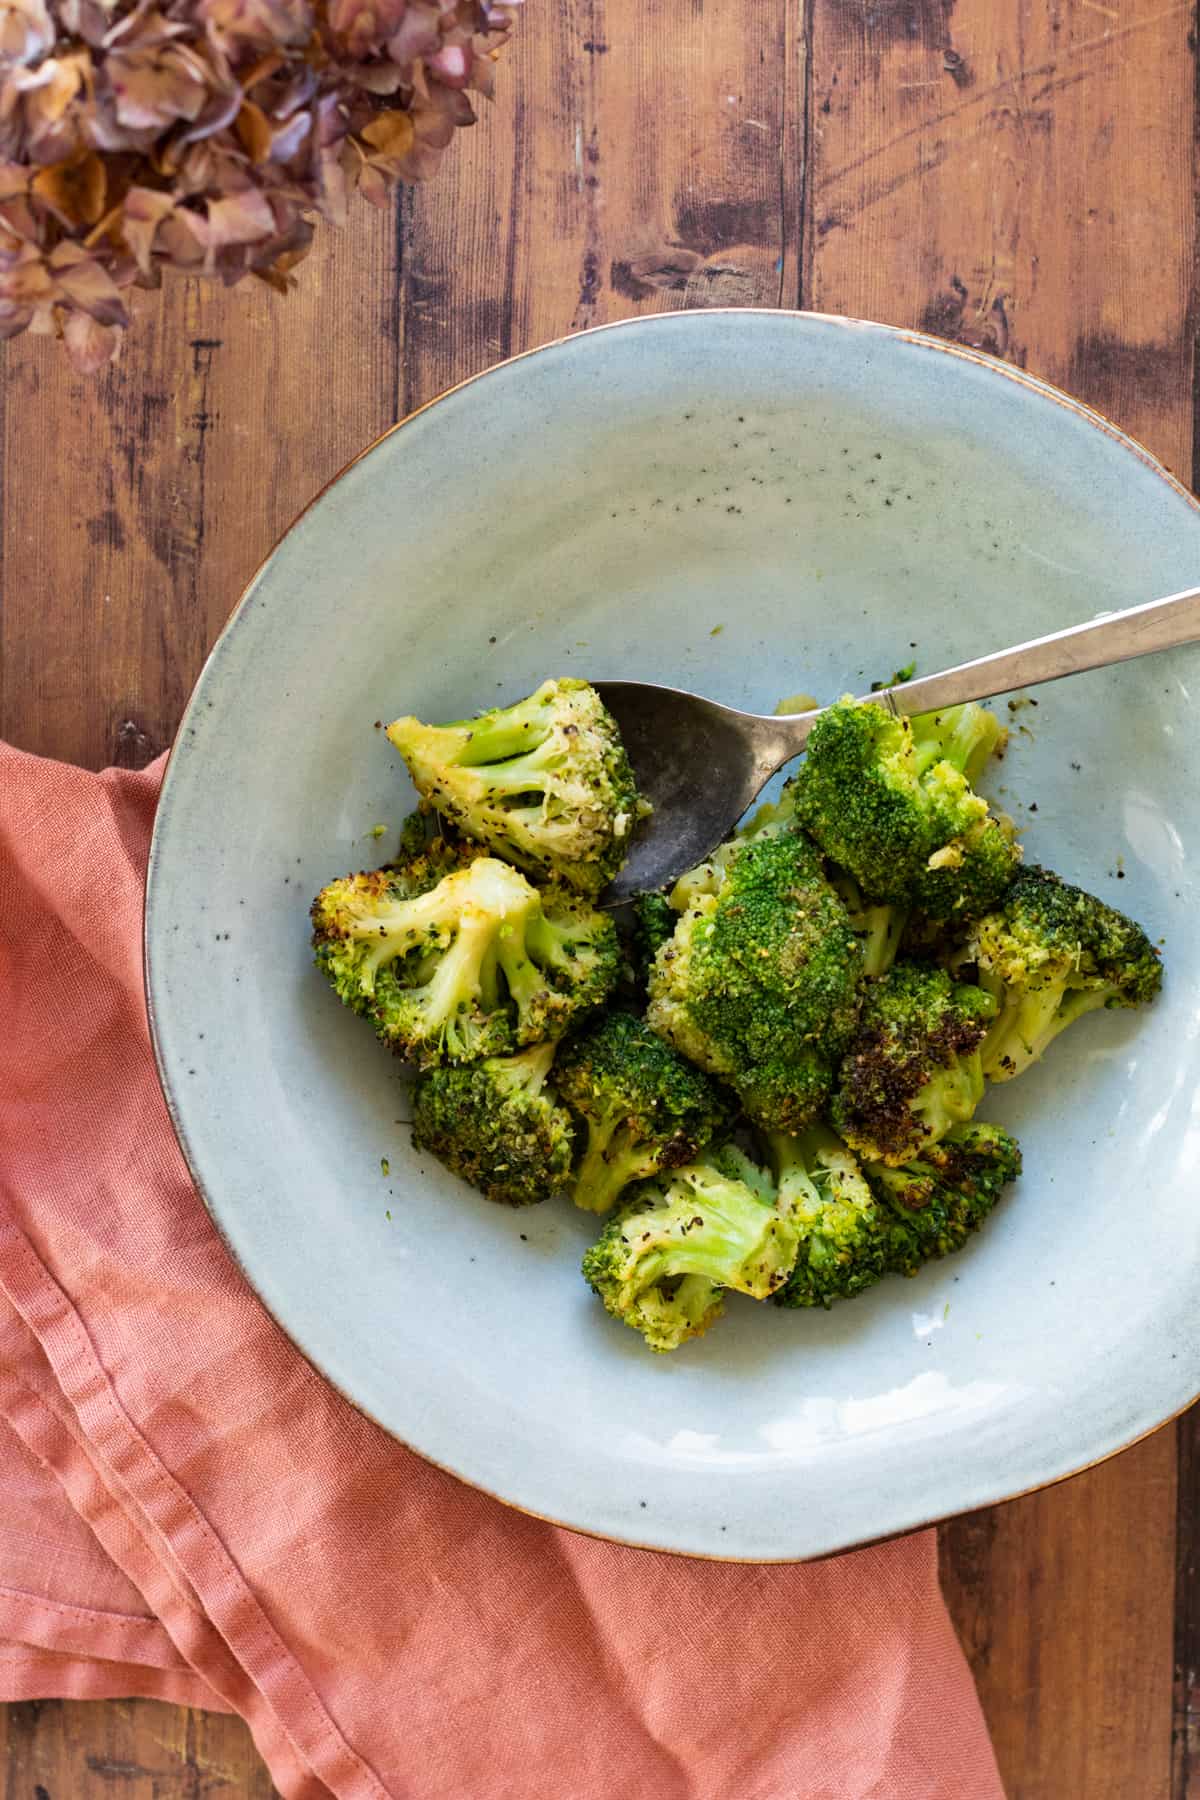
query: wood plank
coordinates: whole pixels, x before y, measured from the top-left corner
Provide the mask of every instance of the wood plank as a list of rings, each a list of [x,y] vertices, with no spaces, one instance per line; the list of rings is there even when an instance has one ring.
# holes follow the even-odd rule
[[[1060,1800],[1076,1794],[1094,1800],[1167,1800],[1170,1793],[1170,1683],[1174,1546],[1171,1525],[1175,1494],[1171,1427],[1117,1458],[1055,1488],[954,1521],[939,1532],[943,1590],[974,1672],[1010,1800]]]
[[[416,191],[405,218],[405,400],[410,406],[507,355],[575,330],[634,314],[685,306],[778,303],[785,259],[795,259],[799,225],[800,167],[793,142],[802,69],[793,8],[775,0],[745,0],[735,8],[673,0],[567,0],[528,15],[503,70],[504,94],[483,132],[462,148],[453,198],[437,183]]]
[[[8,344],[4,366],[3,505],[0,520],[0,733],[22,747],[89,765],[144,763],[168,744],[207,648],[258,562],[298,510],[344,462],[394,419],[397,383],[395,238],[393,218],[362,204],[340,242],[329,233],[302,268],[296,293],[281,299],[257,281],[231,292],[193,281],[171,281],[139,301],[138,320],[121,363],[95,383],[74,376],[54,343],[26,337]]]
[[[1064,384],[1144,439],[1173,469],[1190,472],[1194,227],[1190,164],[1179,151],[1191,138],[1194,105],[1189,8],[1146,0],[998,6],[979,0],[815,0],[811,54],[810,231],[800,278],[805,305],[922,328],[993,352]],[[1077,1792],[1095,1800],[1164,1800],[1170,1788],[1167,1663],[1171,1654],[1175,1496],[1173,1433],[1169,1429],[1073,1483],[944,1528],[942,1540],[947,1596],[970,1654],[1012,1800],[1053,1800]]]
[[[104,1702],[43,1701],[0,1708],[0,1792],[6,1800],[86,1800],[102,1794],[109,1800],[197,1800],[204,1795],[228,1794],[231,1800],[279,1800],[244,1723],[240,1719],[141,1699]]]
[[[1190,45],[1191,5],[1127,0],[1118,8],[1092,0],[1018,0],[1006,7],[970,0],[815,0],[811,177],[813,228],[804,293],[807,306],[926,329],[992,351],[1067,387],[1114,417],[1186,478],[1191,475],[1191,304],[1195,233],[1190,161],[1181,151],[1192,137],[1194,64]]]
[[[1178,1477],[1174,1699],[1171,1800],[1200,1800],[1200,1407],[1194,1407],[1179,1420],[1177,1431]]]

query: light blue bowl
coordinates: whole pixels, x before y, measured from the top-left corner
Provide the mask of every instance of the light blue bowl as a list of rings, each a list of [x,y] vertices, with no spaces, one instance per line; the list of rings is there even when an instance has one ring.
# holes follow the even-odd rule
[[[153,842],[147,906],[148,993],[163,1082],[184,1150],[221,1231],[267,1305],[316,1366],[387,1429],[436,1462],[518,1507],[618,1539],[725,1558],[804,1558],[1009,1496],[1094,1462],[1185,1407],[1200,1388],[1200,980],[1196,846],[1200,797],[1200,649],[1046,687],[1020,711],[994,790],[1022,824],[1028,852],[1135,914],[1166,947],[1167,991],[1152,1012],[1089,1017],[983,1111],[1019,1132],[1027,1174],[966,1252],[827,1314],[794,1314],[738,1301],[709,1337],[663,1359],[606,1317],[577,1274],[594,1223],[557,1203],[515,1214],[490,1205],[410,1148],[406,1090],[366,1026],[338,1006],[309,962],[306,905],[330,876],[383,860],[413,794],[376,722],[410,711],[435,720],[522,695],[548,673],[663,680],[762,711],[796,690],[828,698],[915,659],[922,672],[1200,580],[1200,517],[1192,500],[1146,454],[1095,415],[1014,369],[912,334],[817,316],[734,310],[652,317],[560,342],[468,382],[379,442],[302,516],[253,582],[203,671],[169,766]]]

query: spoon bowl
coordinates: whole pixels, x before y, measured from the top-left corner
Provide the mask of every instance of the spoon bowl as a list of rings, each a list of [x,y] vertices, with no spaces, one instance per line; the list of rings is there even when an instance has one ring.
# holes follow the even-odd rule
[[[635,836],[625,866],[604,893],[605,904],[616,904],[665,885],[699,863],[720,843],[780,765],[799,750],[794,736],[778,728],[783,721],[735,710],[681,689],[636,681],[596,682],[602,700],[617,722],[641,792],[655,810]]]
[[[708,856],[744,814],[773,773],[803,750],[821,712],[769,716],[730,709],[679,688],[636,682],[596,683],[622,734],[640,789],[654,808],[649,824],[636,836],[624,868],[605,893],[609,905],[666,885]],[[1200,588],[1190,588],[1162,598],[1105,614],[1073,626],[862,697],[900,715],[934,711],[1200,641]]]

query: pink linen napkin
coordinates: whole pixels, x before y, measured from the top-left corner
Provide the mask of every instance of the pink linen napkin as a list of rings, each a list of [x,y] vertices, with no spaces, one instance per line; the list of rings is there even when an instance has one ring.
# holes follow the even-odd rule
[[[287,1800],[955,1800],[1004,1800],[973,1686],[938,1591],[933,1533],[807,1566],[722,1565],[618,1548],[513,1513],[404,1450],[338,1396],[280,1333],[228,1258],[188,1177],[155,1078],[142,995],[140,932],[144,868],[161,771],[89,773],[0,747],[0,1698],[141,1695],[242,1713]]]

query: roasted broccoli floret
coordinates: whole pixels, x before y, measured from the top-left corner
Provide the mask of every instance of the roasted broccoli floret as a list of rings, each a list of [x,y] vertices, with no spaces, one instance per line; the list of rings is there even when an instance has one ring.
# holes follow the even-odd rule
[[[917,962],[899,962],[866,992],[855,1035],[840,1066],[829,1115],[838,1132],[859,1155],[897,1166],[908,1162],[955,1125],[970,1119],[983,1096],[984,1084],[979,1048],[997,1005],[992,996],[977,986],[955,982],[945,970]]]
[[[464,1066],[441,1066],[420,1074],[414,1086],[413,1146],[429,1152],[491,1200],[514,1206],[533,1204],[564,1188],[570,1173],[574,1144],[573,1120],[567,1108],[556,1098],[549,1079],[557,1045],[543,1042],[510,1056],[492,1057]]]
[[[705,1160],[675,1170],[640,1185],[583,1258],[583,1274],[610,1313],[642,1334],[652,1349],[666,1352],[705,1330],[723,1310],[723,1290],[731,1288],[761,1300],[776,1291],[787,1278],[796,1253],[797,1227],[749,1186]]]
[[[596,893],[616,875],[625,859],[633,827],[645,810],[616,725],[594,689],[583,680],[546,680],[530,697],[512,706],[490,710],[476,718],[431,727],[410,716],[395,720],[386,735],[404,758],[418,792],[461,832],[482,842],[531,873],[550,873],[580,891]]]
[[[865,1180],[890,1210],[893,1220],[888,1234],[887,1259],[889,1270],[912,1276],[925,1262],[957,1251],[982,1224],[1007,1186],[1021,1173],[1021,1153],[1016,1140],[999,1126],[977,1121],[957,1127],[906,1166],[898,1168],[869,1163],[864,1165]]]
[[[817,848],[798,829],[777,823],[732,846],[708,885],[699,887],[651,970],[648,1023],[692,1061],[732,1084],[750,1117],[767,1129],[800,1129],[818,1114],[831,1088],[833,1066],[849,1041],[857,1016],[863,952],[841,901],[824,877]]]
[[[316,960],[346,1005],[373,1021],[382,1040],[423,1066],[509,1053],[522,1045],[559,1036],[582,1012],[602,1002],[616,980],[619,956],[613,922],[576,897],[551,888],[540,894],[515,870],[493,858],[477,855],[428,886],[431,861],[345,877],[326,886],[311,906]]]
[[[1067,883],[1047,869],[1032,866],[1022,872],[999,909],[978,921],[965,954],[977,965],[979,984],[994,996],[999,1008],[981,1049],[983,1073],[994,1082],[1013,1079],[1038,1060],[1055,1037],[1080,1016],[1099,1008],[1131,1007],[1150,1002],[1161,989],[1162,969],[1158,953],[1138,924],[1094,896]]]
[[[810,735],[806,760],[788,787],[797,818],[832,860],[853,875],[865,897],[923,911],[935,918],[976,915],[996,904],[1013,880],[1020,857],[1010,820],[993,813],[971,783],[1000,739],[1001,729],[993,715],[974,704],[909,719],[894,715],[887,707],[846,697],[822,713]]]
[[[555,1074],[559,1092],[587,1128],[571,1192],[578,1207],[595,1212],[608,1211],[628,1184],[689,1161],[732,1125],[733,1106],[709,1077],[690,1064],[637,1017],[616,1011],[596,1019],[563,1046]]]
[[[799,1231],[798,1255],[791,1275],[774,1297],[777,1304],[792,1308],[832,1305],[835,1300],[852,1297],[878,1281],[887,1270],[888,1222],[850,1149],[826,1126],[817,1124],[798,1136],[769,1132],[766,1140],[777,1189],[777,1207],[795,1220]]]
[[[1017,1142],[998,1126],[976,1122],[958,1126],[905,1167],[863,1162],[827,1127],[819,1126],[795,1139],[772,1133],[767,1139],[778,1188],[777,1206],[783,1211],[789,1206],[800,1224],[800,1248],[792,1275],[773,1298],[784,1307],[826,1306],[864,1291],[888,1273],[912,1275],[926,1262],[958,1250],[983,1222],[1007,1184],[1020,1173],[1021,1159]]]

